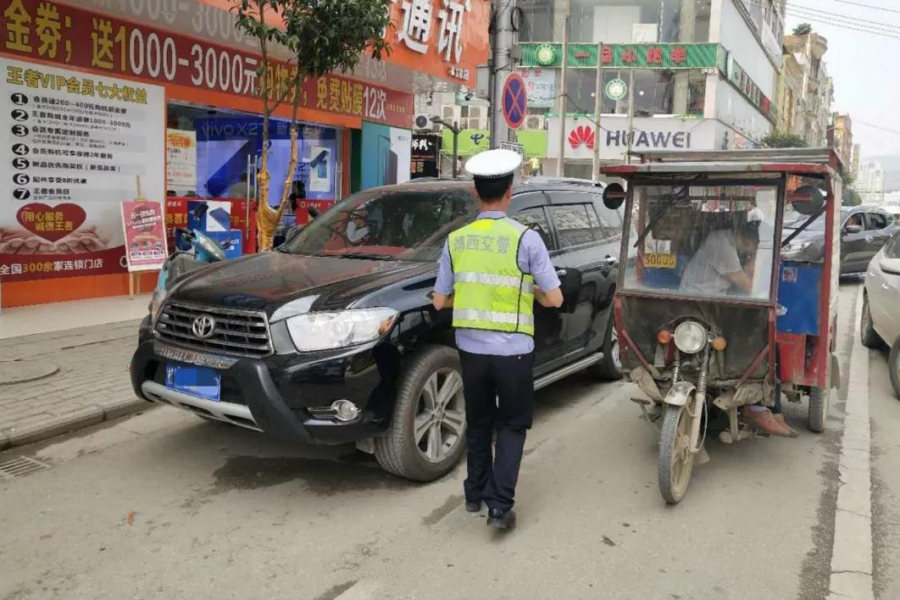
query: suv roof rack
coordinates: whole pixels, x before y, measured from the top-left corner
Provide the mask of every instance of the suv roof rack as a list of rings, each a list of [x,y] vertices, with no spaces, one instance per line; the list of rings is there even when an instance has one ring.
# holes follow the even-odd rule
[[[523,184],[530,185],[564,184],[571,185],[580,185],[590,187],[604,187],[606,183],[600,182],[594,182],[590,180],[577,178],[542,176],[543,175],[526,178],[522,182]]]

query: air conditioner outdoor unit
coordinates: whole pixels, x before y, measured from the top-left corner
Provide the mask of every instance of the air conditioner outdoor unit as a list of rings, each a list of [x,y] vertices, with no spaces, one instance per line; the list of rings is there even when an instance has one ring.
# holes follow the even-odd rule
[[[486,121],[488,116],[488,107],[482,106],[468,106],[468,118],[473,119],[481,119]]]
[[[544,130],[544,117],[539,115],[530,115],[526,117],[525,125],[524,129],[529,130]]]
[[[424,113],[420,113],[415,116],[414,125],[416,130],[433,130],[435,125],[431,120],[431,115]]]
[[[461,121],[462,113],[462,107],[455,105],[443,105],[441,109],[441,116],[443,120],[452,123]]]
[[[475,117],[471,117],[464,120],[466,124],[465,128],[469,129],[478,130],[482,130],[487,129],[487,120],[481,118]]]

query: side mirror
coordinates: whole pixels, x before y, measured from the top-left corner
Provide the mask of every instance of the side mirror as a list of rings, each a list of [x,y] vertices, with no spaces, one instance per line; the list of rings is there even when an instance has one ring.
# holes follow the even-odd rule
[[[612,183],[607,185],[603,192],[603,202],[605,207],[611,210],[617,210],[624,202],[626,198],[626,192],[623,186],[617,183]]]
[[[799,188],[789,195],[787,199],[792,203],[792,207],[799,213],[806,216],[810,216],[821,210],[825,203],[825,194],[817,187],[810,185],[806,185]]]
[[[567,269],[559,273],[560,283],[561,281],[560,289],[563,296],[563,303],[561,310],[565,312],[573,312],[578,302],[578,295],[582,286],[583,280],[582,271],[575,269]]]
[[[847,224],[844,229],[845,233],[850,234],[858,234],[863,232],[863,227],[859,225],[853,224]]]

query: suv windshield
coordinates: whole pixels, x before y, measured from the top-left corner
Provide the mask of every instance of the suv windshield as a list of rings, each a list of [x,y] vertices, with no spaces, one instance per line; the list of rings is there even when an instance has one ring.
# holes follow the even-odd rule
[[[777,210],[777,187],[770,185],[740,185],[702,186],[686,184],[667,186],[635,186],[629,247],[637,250],[637,257],[627,259],[625,271],[625,288],[638,291],[652,291],[692,297],[726,297],[735,295],[758,300],[768,300],[774,259],[774,239]]]
[[[448,189],[422,189],[414,186],[408,189],[397,188],[369,190],[352,195],[339,203],[314,220],[293,239],[278,250],[286,253],[313,256],[363,257],[384,260],[434,261],[439,258],[445,239],[449,233],[475,217],[477,210],[473,189],[461,186]]]

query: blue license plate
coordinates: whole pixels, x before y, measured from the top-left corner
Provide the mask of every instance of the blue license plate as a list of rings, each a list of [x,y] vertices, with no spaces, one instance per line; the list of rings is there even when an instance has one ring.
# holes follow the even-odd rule
[[[221,376],[219,372],[210,368],[193,366],[176,363],[166,363],[166,387],[172,390],[215,401],[220,401],[221,383]]]

